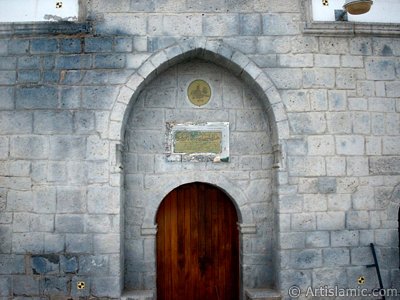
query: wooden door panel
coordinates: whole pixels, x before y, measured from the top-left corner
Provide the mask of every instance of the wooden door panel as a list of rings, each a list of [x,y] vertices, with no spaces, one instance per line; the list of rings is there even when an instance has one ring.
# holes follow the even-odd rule
[[[237,217],[235,209],[228,197],[220,190],[210,185],[199,183],[194,183],[179,187],[170,193],[161,204],[157,216],[158,229],[157,238],[157,300],[204,300],[233,300],[238,299],[239,289],[239,252],[237,222]]]

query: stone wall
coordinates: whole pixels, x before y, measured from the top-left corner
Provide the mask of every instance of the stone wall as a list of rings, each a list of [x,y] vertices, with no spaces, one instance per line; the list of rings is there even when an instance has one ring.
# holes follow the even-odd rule
[[[225,165],[168,165],[157,153],[147,154],[144,148],[133,156],[132,141],[120,134],[136,130],[135,109],[149,93],[159,91],[159,81],[149,82],[165,69],[177,70],[176,64],[186,59],[201,58],[226,67],[217,74],[231,74],[236,86],[257,96],[257,112],[263,107],[269,123],[270,142],[276,154],[275,163],[279,167],[264,184],[269,191],[263,200],[274,204],[255,209],[254,219],[270,216],[269,207],[275,210],[273,230],[277,232],[275,241],[274,273],[244,282],[244,288],[262,287],[276,277],[276,286],[287,298],[287,288],[295,284],[302,288],[323,286],[358,287],[357,278],[364,275],[367,281],[362,287],[373,288],[378,286],[375,270],[364,266],[373,262],[369,244],[375,242],[385,287],[399,287],[398,215],[400,200],[400,93],[399,36],[354,35],[345,37],[303,34],[304,13],[301,1],[122,1],[98,1],[90,1],[87,12],[94,28],[91,32],[72,35],[30,34],[19,27],[19,34],[0,36],[0,299],[24,297],[88,296],[118,298],[128,278],[123,279],[125,263],[123,241],[131,233],[125,232],[125,223],[136,234],[145,236],[152,219],[141,210],[129,207],[137,174],[164,172],[169,168],[188,168],[194,175],[197,169],[213,170],[189,179],[219,182],[225,191],[240,203],[254,195],[243,185],[231,186],[219,176],[229,170],[236,183],[248,171],[240,168],[260,168],[259,160],[248,157],[232,143],[232,152],[237,151],[237,160]],[[253,235],[256,248],[261,249],[269,238],[262,229]],[[159,202],[174,185],[153,192]],[[154,155],[154,159],[129,161],[134,156]],[[180,111],[166,102],[166,108],[174,117]],[[128,212],[134,215],[134,225],[123,221]],[[225,113],[225,108],[214,107],[216,117]],[[77,281],[86,282],[85,289],[77,290]],[[148,288],[143,282],[131,287]],[[249,177],[247,183],[250,187],[256,178]],[[191,119],[190,115],[182,114],[180,118]],[[126,185],[121,167],[126,171]],[[151,274],[150,267],[143,272]]]

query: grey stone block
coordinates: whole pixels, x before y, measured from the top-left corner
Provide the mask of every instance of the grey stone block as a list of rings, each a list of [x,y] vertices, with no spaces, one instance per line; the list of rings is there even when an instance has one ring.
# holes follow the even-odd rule
[[[59,256],[50,254],[51,255],[33,255],[31,258],[31,262],[32,270],[33,274],[42,274],[40,275],[47,274],[59,274],[60,269],[59,266]]]
[[[281,233],[279,237],[280,239],[280,245],[281,249],[303,249],[305,246],[305,233],[297,232],[290,232],[286,233]]]
[[[0,87],[0,97],[2,100],[0,103],[0,109],[3,110],[14,109],[15,104],[14,97],[14,89],[10,87]]]
[[[17,74],[17,82],[22,84],[33,83],[38,83],[41,79],[41,75],[40,71],[34,70],[19,70]]]
[[[351,208],[351,195],[349,194],[332,194],[328,195],[328,209],[331,211],[346,211]]]
[[[79,111],[74,113],[74,129],[76,133],[89,133],[94,132],[95,128],[95,116],[94,112],[88,111]]]
[[[10,85],[15,83],[16,79],[16,71],[0,71],[0,84],[5,85]]]
[[[50,138],[50,150],[49,157],[54,160],[80,160],[85,157],[86,147],[85,139],[83,137],[75,136],[54,136]],[[72,125],[72,119],[71,121],[71,127]]]
[[[318,188],[319,192],[325,194],[336,193],[336,186],[337,188],[336,178],[332,177],[319,177],[318,180]]]
[[[110,254],[114,253],[115,254],[120,252],[120,235],[118,234],[95,234],[93,237],[93,244],[94,252],[97,253]]]
[[[40,294],[49,295],[51,295],[51,297],[64,296],[68,295],[69,291],[69,283],[70,279],[66,277],[46,277],[42,279],[41,278],[40,290]]]
[[[77,38],[66,38],[64,39],[60,39],[60,52],[63,53],[79,53],[82,51],[82,47],[81,46],[82,42],[81,39]]]
[[[6,210],[7,202],[7,194],[8,190],[6,189],[0,188],[0,212],[2,212]]]
[[[34,54],[40,54],[55,53],[59,51],[59,48],[57,39],[33,39],[31,42],[31,53]]]
[[[113,42],[113,38],[111,37],[86,37],[84,41],[84,46],[85,52],[91,53],[104,52],[111,52],[112,50]]]
[[[322,155],[320,156],[329,155],[333,155],[335,151],[334,146],[334,140],[333,136],[327,135],[317,135],[315,136],[309,136],[307,142],[308,140],[307,146],[308,144],[308,154],[311,155]]]
[[[290,175],[297,176],[326,176],[325,162],[324,158],[319,156],[311,157],[292,156],[288,158],[289,167],[289,171]]]
[[[351,249],[351,260],[353,265],[357,265],[364,266],[374,264],[373,256],[372,255],[371,248],[369,247],[359,247]]]
[[[368,162],[368,158],[366,157],[349,157],[351,158],[347,158],[347,175],[350,176],[365,176],[369,175]]]
[[[63,234],[46,233],[44,237],[44,249],[45,253],[57,253],[64,252],[65,250],[65,238],[64,234]]]
[[[72,55],[62,55],[57,57],[55,66],[58,69],[74,70],[89,69],[92,67],[92,56],[90,55],[86,55],[74,54]]]
[[[314,271],[313,274],[313,287],[318,290],[319,289],[326,287],[330,288],[334,286],[341,287],[346,287],[347,285],[348,278],[347,277],[346,270],[341,268],[322,268],[324,269],[319,269]],[[325,297],[320,297],[323,298]]]
[[[266,35],[295,35],[299,33],[300,29],[296,20],[296,16],[293,14],[263,14],[263,33]]]
[[[77,109],[80,107],[81,97],[81,88],[79,87],[65,87],[67,88],[62,88],[60,91],[60,99],[61,103],[60,107],[64,109]]]
[[[231,37],[227,38],[224,38],[224,42],[229,45],[233,48],[236,49],[245,54],[251,54],[256,52],[257,46],[257,39],[254,37]]]
[[[85,71],[77,70],[67,70],[62,72],[63,76],[60,79],[60,84],[69,85],[74,85],[81,84],[85,75],[86,72]]]
[[[350,113],[348,112],[339,112],[335,113],[327,113],[327,121],[328,129],[330,133],[351,133],[352,131],[352,117]]]
[[[66,252],[71,253],[90,253],[92,250],[92,240],[90,235],[86,234],[74,234],[70,233],[72,234],[66,234]]]
[[[11,277],[1,276],[0,277],[0,297],[7,297],[11,296],[12,285],[11,284]]]
[[[18,111],[2,111],[0,114],[0,127],[2,130],[2,134],[27,134],[32,133],[32,124],[33,116],[31,112]],[[8,102],[6,97],[6,101]]]
[[[43,83],[58,83],[60,80],[60,73],[59,71],[55,71],[49,70],[51,71],[44,71],[43,74]]]
[[[104,183],[108,182],[109,178],[109,172],[110,170],[109,163],[105,161],[95,161],[93,162],[89,162],[87,167],[88,173],[88,182],[93,183]]]
[[[6,254],[0,254],[0,274],[10,275],[21,274],[25,273],[25,266],[24,255]]]
[[[132,52],[133,48],[133,41],[132,37],[117,37],[119,38],[115,38],[115,45],[114,47],[116,52]]]
[[[11,252],[12,240],[12,231],[10,226],[5,226],[1,225],[0,228],[0,242],[1,240],[0,249],[0,253],[9,253]]]
[[[311,282],[312,278],[311,273],[306,270],[300,270],[302,271],[294,270],[283,270],[281,273],[281,278],[282,284],[281,289],[285,291],[289,291],[288,290],[291,286],[295,285],[297,286],[303,290],[307,290],[307,288],[311,286]]]
[[[340,56],[338,55],[317,54],[316,54],[314,55],[315,65],[317,67],[325,67],[325,68],[329,67],[333,68],[334,67],[340,67]]]
[[[335,85],[335,74],[334,69],[324,68],[314,68],[310,69],[306,69],[303,73],[303,84],[304,88],[333,88]]]
[[[86,210],[86,199],[85,194],[86,194],[84,189],[74,188],[57,188],[57,213],[84,213]]]
[[[323,258],[324,266],[328,267],[330,266],[334,267],[335,266],[341,266],[348,265],[350,262],[350,254],[349,249],[345,248],[330,248],[326,249],[323,249]]]
[[[80,233],[84,231],[84,216],[82,215],[76,215],[68,214],[66,215],[57,215],[55,221],[55,228],[56,232],[61,233],[61,232],[70,233]],[[67,248],[68,246],[68,240],[67,242]]]
[[[343,212],[320,212],[316,214],[317,222],[317,229],[320,230],[340,230],[345,228],[345,213]]]
[[[395,71],[395,64],[393,60],[391,60],[393,59],[373,57],[375,58],[366,58],[365,66],[367,79],[372,80],[393,80],[396,78]]]
[[[303,198],[301,196],[297,195],[286,195],[281,197],[280,202],[280,212],[283,213],[297,213],[302,211],[302,202]]]
[[[221,14],[217,14],[215,15],[208,15],[204,16],[203,21],[203,32],[210,36],[230,36],[239,34],[239,15]]]
[[[44,111],[40,112],[34,112],[34,132],[39,134],[54,133],[62,134],[65,133],[72,133],[73,127],[73,116],[71,112],[65,111]]]
[[[16,109],[53,109],[57,108],[58,104],[58,93],[56,88],[52,87],[47,87],[42,86],[38,87],[22,87],[17,89],[16,98]]]
[[[338,154],[351,155],[363,155],[364,153],[364,137],[356,135],[351,135],[353,136],[337,136],[336,139],[336,150]]]
[[[292,214],[291,221],[291,225],[292,231],[311,231],[316,229],[316,218],[314,213],[301,213],[299,214]]]
[[[105,297],[116,298],[120,296],[120,282],[119,277],[94,277],[92,280],[92,292],[94,296],[99,297]]]
[[[305,246],[309,248],[322,248],[329,247],[330,241],[330,237],[329,232],[325,231],[316,231],[314,232],[308,232],[306,235]]]
[[[44,249],[44,233],[32,232],[30,233],[13,233],[12,240],[12,249],[13,253],[27,253],[25,252],[32,253],[42,253]]]
[[[357,134],[369,134],[371,130],[370,127],[371,127],[370,114],[368,113],[355,112],[352,116],[353,116],[353,132]]]
[[[327,200],[325,196],[320,194],[305,194],[304,197],[303,203],[303,207],[304,211],[309,212],[323,211],[327,211]],[[313,191],[307,189],[306,193],[307,192],[311,192],[310,193]],[[303,188],[307,188],[307,183]],[[314,184],[311,181],[310,185]],[[313,188],[312,185],[311,188]]]
[[[32,215],[31,221],[30,224],[30,231],[33,232],[53,232],[54,230],[54,215],[50,214],[43,214],[39,215]]]
[[[111,220],[109,215],[101,214],[99,215],[88,215],[86,218],[86,229],[88,232],[103,233],[107,233],[111,231],[112,225]]]
[[[29,51],[30,40],[20,39],[10,39],[8,42],[8,53],[11,54],[27,54]]]
[[[4,56],[0,57],[0,69],[3,70],[12,70],[16,69],[17,62],[17,58],[16,57],[8,56]]]
[[[106,275],[108,271],[109,267],[109,256],[107,255],[80,255],[79,258],[79,274],[82,275],[98,275],[96,276]]]
[[[199,14],[190,14],[183,13],[179,14],[172,14],[174,15],[168,14],[164,15],[162,21],[162,35],[173,36],[194,36],[201,35],[202,31],[202,17],[203,21],[205,17],[204,15],[203,17]],[[215,24],[220,26],[223,24]],[[150,18],[149,23],[150,25]]]
[[[82,89],[82,107],[90,109],[109,110],[112,106],[118,94],[118,89],[114,87],[109,87],[99,86],[97,87],[88,87]]]
[[[76,297],[86,297],[90,296],[91,284],[91,279],[90,277],[78,276],[73,276],[71,282],[71,296]],[[82,283],[83,281],[85,284],[85,288],[81,289],[77,289],[78,283]]]
[[[14,158],[29,159],[44,159],[48,157],[49,147],[47,138],[42,136],[16,136],[11,138],[10,149],[10,156]]]
[[[40,57],[38,56],[21,56],[23,57],[18,57],[18,68],[19,70],[24,69],[40,69],[41,64]]]
[[[320,47],[320,51],[321,53],[334,54],[347,54],[349,51],[349,40],[345,38],[335,37],[321,37],[319,41]]]
[[[77,273],[79,269],[78,256],[63,255],[61,256],[60,257],[60,268],[61,272],[68,273],[68,274],[73,273],[73,274]]]
[[[303,77],[301,70],[293,68],[286,68],[282,69],[276,68],[274,69],[266,69],[266,72],[271,75],[270,76],[271,79],[274,83],[278,89],[301,89],[302,87],[302,80],[303,82],[302,75]]]
[[[240,34],[245,35],[260,35],[262,31],[262,19],[260,14],[241,14],[239,18],[240,18]]]
[[[17,275],[12,277],[13,281],[12,283],[13,285],[13,295],[16,296],[23,296],[27,295],[32,296],[37,296],[40,294],[39,289],[40,283],[39,279],[32,276],[26,275]]]
[[[353,231],[347,230],[343,230],[341,231],[333,231],[331,234],[331,246],[334,247],[342,247],[355,246],[359,246],[359,232],[356,230],[351,230]]]
[[[94,66],[95,68],[104,69],[117,69],[124,68],[126,64],[126,56],[123,54],[96,54],[94,60]]]
[[[288,114],[290,127],[291,131],[295,134],[314,134],[323,133],[326,128],[326,124],[325,115],[322,113],[312,112],[307,113],[292,113]]]
[[[328,91],[329,106],[329,110],[332,111],[343,111],[347,110],[347,100],[346,93],[342,91],[336,91],[338,90],[334,91]]]
[[[308,250],[292,250],[290,261],[290,267],[293,268],[308,269],[317,268],[322,266],[322,250],[310,249],[306,249]]]

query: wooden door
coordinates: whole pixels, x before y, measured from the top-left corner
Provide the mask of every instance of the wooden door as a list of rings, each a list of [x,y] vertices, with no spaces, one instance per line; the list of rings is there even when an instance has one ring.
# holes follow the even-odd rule
[[[239,248],[236,210],[227,195],[217,188],[207,184],[199,183],[194,183],[181,186],[170,193],[163,201],[157,214],[158,231],[157,236],[157,300],[232,300],[239,299]]]

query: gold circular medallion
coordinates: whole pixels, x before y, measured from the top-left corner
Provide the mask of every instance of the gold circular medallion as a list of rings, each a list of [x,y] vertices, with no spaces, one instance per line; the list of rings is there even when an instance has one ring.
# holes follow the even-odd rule
[[[199,107],[204,105],[208,103],[211,97],[211,89],[209,85],[206,81],[198,79],[191,82],[188,87],[187,92],[188,97],[191,103]]]

